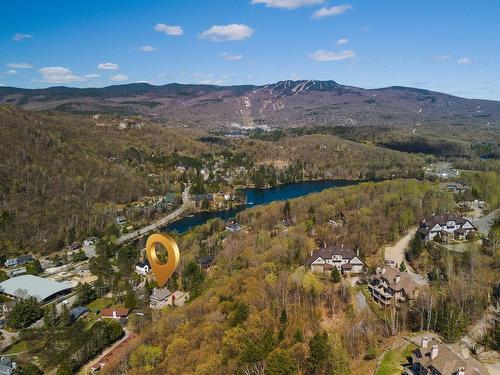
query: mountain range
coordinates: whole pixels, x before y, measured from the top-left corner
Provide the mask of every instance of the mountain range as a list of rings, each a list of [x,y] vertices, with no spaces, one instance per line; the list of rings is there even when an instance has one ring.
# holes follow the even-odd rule
[[[10,87],[0,87],[0,103],[12,104],[33,110],[49,110],[87,114],[112,113],[125,115],[136,114],[147,116],[172,125],[197,126],[212,128],[233,124],[245,126],[262,125],[285,127],[312,125],[355,126],[410,126],[447,124],[473,126],[500,127],[500,102],[476,99],[467,99],[428,90],[398,86],[376,89],[366,89],[338,84],[334,81],[320,81],[310,80],[292,81],[288,80],[260,86],[251,85],[223,86],[173,83],[160,86],[156,86],[146,83],[137,83],[96,88],[51,87],[44,89],[26,89]]]

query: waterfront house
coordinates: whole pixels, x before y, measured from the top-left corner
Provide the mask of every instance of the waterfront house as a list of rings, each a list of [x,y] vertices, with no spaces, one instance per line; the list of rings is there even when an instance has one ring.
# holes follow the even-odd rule
[[[459,240],[463,240],[467,239],[469,235],[476,232],[477,230],[473,224],[469,220],[462,216],[457,214],[445,214],[443,215],[435,216],[422,220],[417,232],[423,240],[427,241],[435,239],[436,237],[446,242],[452,239]]]
[[[351,249],[343,246],[326,246],[326,243],[324,246],[310,252],[310,255],[306,261],[306,266],[309,266],[311,272],[316,273],[325,274],[332,271],[335,266],[342,274],[358,274],[363,272],[364,268],[364,262],[360,259],[359,254],[355,252]]]

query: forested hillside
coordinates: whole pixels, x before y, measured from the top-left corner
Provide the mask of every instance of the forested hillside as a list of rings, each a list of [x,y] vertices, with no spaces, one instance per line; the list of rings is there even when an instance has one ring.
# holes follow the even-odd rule
[[[204,134],[169,128],[146,122],[142,128],[119,129],[115,126],[97,126],[90,116],[63,115],[55,113],[35,113],[10,106],[0,106],[0,127],[2,168],[0,174],[0,248],[5,256],[24,252],[48,252],[55,251],[85,236],[99,234],[109,225],[122,207],[148,195],[160,196],[178,186],[178,182],[200,181],[200,168],[213,166],[214,158],[223,159],[227,170],[211,173],[230,173],[238,167],[246,167],[246,174],[239,183],[243,185],[263,186],[306,179],[332,179],[337,178],[360,179],[403,177],[419,177],[422,173],[423,158],[416,156],[341,139],[331,135],[309,135],[282,138],[277,142],[247,139],[224,140],[221,144],[202,142]],[[218,191],[225,185],[214,178],[214,182],[205,183],[207,191]],[[186,174],[177,172],[178,165],[187,168]]]
[[[0,246],[3,254],[14,254],[23,249],[30,251],[54,251],[82,236],[89,235],[106,227],[114,218],[115,205],[133,201],[155,189],[160,193],[167,190],[167,167],[162,173],[163,179],[153,186],[147,181],[148,166],[156,161],[151,155],[160,154],[167,155],[176,152],[181,154],[198,155],[209,150],[208,146],[195,141],[179,130],[174,131],[153,125],[143,129],[135,129],[124,132],[115,128],[97,127],[87,118],[37,114],[3,105],[0,109],[0,137],[2,141],[0,156],[2,163],[0,174]]]
[[[191,259],[209,252],[216,253],[216,267],[207,274],[203,272],[195,278],[189,277],[178,281],[193,292],[193,300],[190,304],[171,310],[164,310],[144,332],[145,342],[129,359],[129,373],[176,374],[261,374],[284,374],[297,372],[303,374],[349,374],[370,352],[375,352],[380,339],[391,334],[390,329],[372,316],[355,314],[350,289],[327,280],[323,282],[300,267],[312,249],[323,242],[343,244],[359,251],[364,260],[375,256],[382,244],[391,242],[423,216],[431,213],[449,210],[453,204],[452,194],[439,192],[437,185],[413,180],[398,180],[379,183],[365,183],[357,186],[329,190],[291,201],[288,209],[282,201],[240,213],[239,220],[244,226],[244,231],[224,238],[223,227],[216,221],[204,225],[178,239],[184,252],[180,272],[188,267]],[[340,212],[346,217],[346,224],[342,227],[331,228],[327,221]],[[294,224],[288,228],[282,226],[281,221],[289,215]],[[330,336],[323,334],[323,329],[329,329]]]

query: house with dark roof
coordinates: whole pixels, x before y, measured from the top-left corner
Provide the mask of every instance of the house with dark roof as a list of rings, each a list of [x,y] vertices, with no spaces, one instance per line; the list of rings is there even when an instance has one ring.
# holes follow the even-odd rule
[[[77,320],[79,318],[85,315],[89,312],[89,309],[87,307],[83,306],[79,306],[72,308],[69,312],[70,320],[73,322]]]
[[[198,261],[201,267],[205,268],[209,268],[212,264],[214,260],[214,256],[208,255],[206,256],[201,256]]]
[[[418,296],[420,286],[406,273],[393,268],[377,267],[375,274],[373,275],[368,285],[369,290],[374,300],[383,306],[387,306],[401,302],[413,300]]]
[[[477,230],[470,220],[458,214],[445,214],[443,215],[435,216],[422,220],[417,232],[423,240],[427,241],[435,239],[437,237],[446,242],[451,239],[460,240],[466,240],[470,233],[475,233]]]
[[[481,363],[470,356],[465,357],[461,352],[460,348],[449,345],[445,345],[436,339],[430,339],[423,337],[421,340],[420,347],[414,350],[411,355],[409,362],[409,367],[405,369],[405,373],[411,375],[488,375],[488,372]]]
[[[462,194],[470,190],[470,187],[461,183],[457,182],[443,182],[439,185],[441,190],[445,190],[458,194]]]
[[[146,258],[144,261],[140,261],[136,263],[135,268],[136,273],[140,274],[145,275],[150,272],[151,268],[151,267],[148,260]]]
[[[358,274],[363,272],[364,268],[364,262],[360,259],[359,254],[355,252],[351,249],[343,246],[326,246],[326,243],[324,246],[312,251],[306,261],[305,265],[309,267],[311,272],[315,273],[324,274],[332,271],[335,266],[342,274]]]

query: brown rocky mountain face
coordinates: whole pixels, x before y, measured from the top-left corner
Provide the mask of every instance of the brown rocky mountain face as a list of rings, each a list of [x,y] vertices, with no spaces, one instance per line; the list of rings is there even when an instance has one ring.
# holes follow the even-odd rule
[[[500,127],[500,102],[494,101],[461,98],[427,90],[403,87],[392,87],[377,89],[364,89],[341,85],[333,81],[283,81],[262,86],[226,86],[171,84],[157,86],[141,83],[84,89],[61,87],[42,89],[23,89],[0,86],[0,103],[12,104],[35,110],[51,110],[92,114],[101,113],[140,114],[159,119],[170,124],[216,128],[233,123],[244,125],[266,125],[282,127],[313,125],[358,126],[406,126],[443,124]]]

